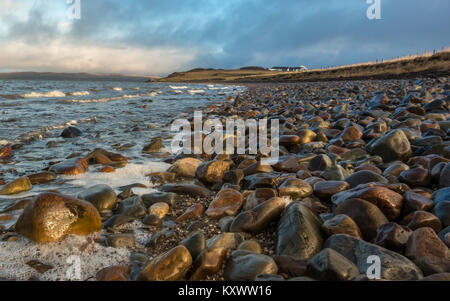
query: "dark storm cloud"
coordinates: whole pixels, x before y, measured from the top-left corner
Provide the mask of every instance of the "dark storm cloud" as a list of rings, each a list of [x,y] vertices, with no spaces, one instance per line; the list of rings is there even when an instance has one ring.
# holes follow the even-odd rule
[[[45,40],[60,39],[78,42],[81,48],[84,43],[95,43],[104,47],[130,46],[146,49],[168,48],[173,49],[189,49],[195,52],[190,60],[181,63],[181,68],[202,67],[231,68],[246,65],[261,65],[267,67],[274,65],[304,65],[315,67],[343,64],[393,57],[436,49],[449,45],[450,19],[448,15],[450,0],[423,1],[419,0],[382,0],[382,20],[370,20],[365,16],[368,5],[365,0],[231,0],[224,1],[208,0],[125,1],[111,0],[82,0],[82,19],[74,22],[70,31],[58,34],[49,20],[44,19],[37,5],[30,12],[28,20],[9,24],[10,31],[9,39],[36,39]]]

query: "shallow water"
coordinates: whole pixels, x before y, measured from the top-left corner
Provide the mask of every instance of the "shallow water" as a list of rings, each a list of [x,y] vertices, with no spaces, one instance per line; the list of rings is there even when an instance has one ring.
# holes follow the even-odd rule
[[[128,165],[112,174],[100,174],[93,168],[86,174],[74,177],[58,177],[56,184],[36,186],[29,192],[11,196],[15,198],[35,194],[42,190],[55,189],[65,193],[73,193],[96,184],[105,183],[115,188],[134,183],[151,185],[145,175],[151,172],[166,170],[168,166],[155,156],[142,153],[142,147],[155,137],[160,136],[167,139],[173,135],[168,124],[171,120],[213,102],[224,102],[228,96],[237,94],[245,88],[237,86],[209,85],[196,84],[188,85],[136,82],[44,81],[0,80],[0,145],[10,143],[26,143],[23,147],[14,151],[14,157],[6,164],[0,164],[1,177],[7,182],[20,176],[42,171],[51,162],[61,161],[72,153],[80,153],[85,155],[96,148],[103,148],[110,151],[118,152],[130,159]],[[81,137],[70,139],[60,137],[62,130],[69,125],[77,126],[83,133]],[[125,150],[117,150],[112,147],[120,143],[121,146],[128,144],[135,145]],[[57,146],[50,148],[46,145],[51,141],[55,141]],[[138,192],[145,193],[146,189],[142,189]]]

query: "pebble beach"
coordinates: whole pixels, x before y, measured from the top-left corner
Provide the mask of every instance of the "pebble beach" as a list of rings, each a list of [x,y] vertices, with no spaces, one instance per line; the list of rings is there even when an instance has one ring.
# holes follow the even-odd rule
[[[278,84],[204,85],[188,86],[175,85],[127,87],[120,96],[103,95],[92,102],[92,86],[77,95],[52,95],[59,101],[60,113],[69,116],[67,104],[74,105],[70,110],[79,112],[78,123],[64,124],[21,137],[21,126],[11,126],[11,137],[7,137],[9,122],[21,114],[21,105],[4,107],[2,125],[4,142],[0,147],[0,280],[169,281],[450,281],[450,83],[448,77],[397,80],[373,80]],[[170,153],[169,148],[173,134],[167,130],[178,116],[192,121],[194,109],[203,112],[204,118],[233,119],[278,120],[280,125],[279,147],[280,159],[273,165],[262,164],[265,155],[235,154],[190,155]],[[372,275],[373,257],[379,260],[379,275]],[[121,93],[112,83],[104,91]],[[16,101],[3,95],[6,103]],[[39,103],[40,97],[28,95]],[[43,115],[40,123],[47,122]]]

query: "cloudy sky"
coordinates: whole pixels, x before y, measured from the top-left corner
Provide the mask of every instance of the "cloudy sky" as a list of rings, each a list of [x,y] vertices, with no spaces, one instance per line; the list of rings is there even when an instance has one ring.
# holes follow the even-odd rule
[[[268,67],[276,65],[305,65],[311,68],[348,64],[419,53],[429,50],[450,46],[450,0],[381,0],[381,20],[368,20],[366,13],[368,7],[367,0],[130,0],[81,0],[81,19],[73,20],[67,17],[68,0],[0,0],[0,71],[38,71],[118,73],[148,75],[162,75],[196,67],[233,68],[252,65]]]

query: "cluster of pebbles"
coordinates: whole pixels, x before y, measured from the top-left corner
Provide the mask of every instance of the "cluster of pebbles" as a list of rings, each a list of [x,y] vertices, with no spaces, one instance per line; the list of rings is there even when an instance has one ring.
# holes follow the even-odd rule
[[[108,185],[98,185],[81,192],[76,196],[66,196],[53,191],[2,206],[0,221],[16,220],[15,225],[3,226],[3,239],[10,240],[19,234],[40,244],[62,241],[68,235],[88,235],[102,233],[93,243],[118,248],[127,248],[131,253],[128,264],[106,267],[96,273],[96,280],[129,280],[158,281],[187,280],[259,280],[263,281],[358,280],[450,280],[450,85],[447,78],[431,79],[253,85],[230,102],[210,105],[206,108],[208,116],[222,119],[233,118],[278,120],[280,125],[280,160],[274,165],[262,164],[263,155],[222,154],[218,155],[180,155],[158,154],[164,145],[162,139],[155,139],[142,151],[166,156],[164,161],[173,165],[167,171],[150,174],[149,179],[157,185],[158,192],[138,196],[132,192],[138,184],[122,188],[119,195]],[[55,180],[59,174],[82,174],[92,166],[100,166],[99,172],[111,172],[126,165],[127,157],[98,148],[83,158],[75,157],[54,165],[42,173],[22,177],[0,188],[0,194],[12,194],[28,190],[31,186]],[[0,150],[2,159],[14,155],[10,145]],[[378,259],[380,273],[370,274],[374,269]]]

